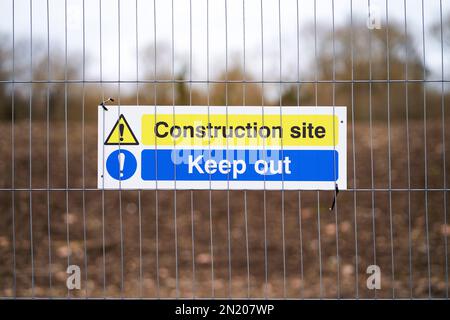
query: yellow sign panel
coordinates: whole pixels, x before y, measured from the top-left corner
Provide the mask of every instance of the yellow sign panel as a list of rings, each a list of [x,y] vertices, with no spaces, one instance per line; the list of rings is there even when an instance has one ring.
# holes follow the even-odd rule
[[[339,140],[339,124],[337,116],[316,114],[286,114],[282,115],[276,114],[227,114],[189,114],[176,114],[174,124],[174,116],[170,114],[157,114],[155,119],[155,114],[142,114],[142,145],[172,146],[199,146],[224,147],[247,146],[251,147],[306,146],[335,146]]]
[[[128,123],[123,115],[120,115],[119,119],[118,119],[110,133],[104,144],[107,145],[139,145],[138,141]]]

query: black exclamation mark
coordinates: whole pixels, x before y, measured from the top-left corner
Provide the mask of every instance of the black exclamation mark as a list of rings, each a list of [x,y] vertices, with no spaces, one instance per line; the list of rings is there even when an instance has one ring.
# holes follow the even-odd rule
[[[124,130],[124,124],[119,124],[119,131],[120,137],[120,141],[123,141],[124,140],[123,136]]]

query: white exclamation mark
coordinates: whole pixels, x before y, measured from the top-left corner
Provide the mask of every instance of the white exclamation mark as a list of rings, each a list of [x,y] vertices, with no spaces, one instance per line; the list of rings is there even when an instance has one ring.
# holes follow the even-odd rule
[[[123,172],[124,165],[125,159],[125,154],[121,152],[119,152],[118,157],[119,162],[120,176],[122,178],[124,173]]]

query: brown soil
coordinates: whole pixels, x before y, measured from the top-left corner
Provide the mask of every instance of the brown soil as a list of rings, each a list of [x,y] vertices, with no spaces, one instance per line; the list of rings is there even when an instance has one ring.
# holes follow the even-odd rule
[[[85,124],[84,158],[81,123],[68,123],[68,151],[66,164],[64,123],[50,123],[49,158],[47,158],[46,122],[32,121],[31,156],[29,150],[29,123],[25,122],[15,123],[14,184],[16,191],[12,192],[12,172],[11,123],[0,123],[0,213],[0,296],[67,296],[66,269],[68,263],[80,265],[82,272],[82,290],[69,292],[70,296],[151,297],[176,297],[178,285],[180,297],[247,297],[324,297],[375,297],[375,292],[366,288],[366,268],[373,264],[379,265],[382,273],[382,288],[376,292],[377,297],[445,297],[448,292],[445,241],[450,233],[450,224],[444,224],[450,210],[448,190],[444,192],[443,149],[441,120],[427,122],[426,167],[423,122],[410,121],[410,176],[408,176],[408,159],[405,123],[393,123],[391,129],[391,168],[389,172],[389,144],[387,123],[374,123],[372,143],[368,123],[355,125],[355,164],[353,158],[351,125],[348,136],[348,185],[358,189],[339,192],[336,214],[328,210],[333,198],[333,192],[284,191],[284,204],[281,191],[214,192],[204,191],[157,191],[126,191],[102,191],[96,189],[97,128],[95,123]],[[446,129],[446,176],[447,189],[450,179],[450,130]],[[30,217],[32,221],[33,260],[31,256]],[[15,257],[13,253],[13,233],[15,237]],[[32,284],[32,262],[34,266],[34,284]],[[284,206],[284,243],[282,228]],[[13,214],[15,219],[15,234],[12,225]],[[390,178],[393,191],[388,193]],[[373,152],[373,167],[371,160],[371,143]]]

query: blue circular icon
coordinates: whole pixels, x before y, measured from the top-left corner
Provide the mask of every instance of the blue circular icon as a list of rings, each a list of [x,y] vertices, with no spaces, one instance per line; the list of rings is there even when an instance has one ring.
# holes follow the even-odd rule
[[[117,180],[124,180],[128,179],[135,173],[137,166],[137,162],[135,156],[130,152],[126,150],[121,149],[113,152],[109,155],[107,159],[106,166],[108,172],[110,176]]]

